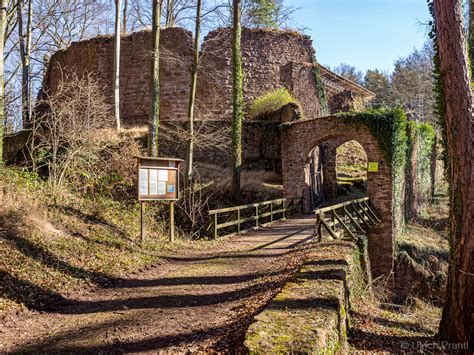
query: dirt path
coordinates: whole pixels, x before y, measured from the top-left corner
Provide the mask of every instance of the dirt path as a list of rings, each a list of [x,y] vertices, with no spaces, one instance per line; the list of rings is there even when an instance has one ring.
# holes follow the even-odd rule
[[[120,352],[127,351],[157,351],[238,350],[242,343],[246,328],[254,315],[272,298],[297,269],[305,255],[306,244],[312,237],[314,221],[310,217],[276,222],[273,226],[235,238],[226,245],[226,250],[216,253],[200,254],[182,257],[166,257],[163,264],[134,278],[124,280],[118,285],[78,296],[50,312],[29,312],[20,318],[0,326],[1,351]]]

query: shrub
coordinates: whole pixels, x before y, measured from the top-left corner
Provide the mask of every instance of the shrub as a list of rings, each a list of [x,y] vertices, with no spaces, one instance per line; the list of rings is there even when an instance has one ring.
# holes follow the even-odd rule
[[[109,135],[103,130],[111,126],[110,113],[110,107],[106,102],[103,88],[98,83],[90,73],[80,77],[75,74],[66,74],[53,93],[45,93],[45,98],[39,102],[38,106],[44,108],[43,112],[37,112],[34,116],[32,122],[32,132],[28,146],[34,168],[46,167],[52,187],[58,187],[64,184],[69,174],[73,171],[77,172],[81,168],[89,166],[99,159],[99,152],[109,140]]]
[[[249,111],[249,118],[255,118],[261,116],[268,113],[274,112],[289,104],[294,104],[300,106],[297,100],[293,98],[286,88],[281,88],[266,93],[258,98],[253,102],[251,107]]]

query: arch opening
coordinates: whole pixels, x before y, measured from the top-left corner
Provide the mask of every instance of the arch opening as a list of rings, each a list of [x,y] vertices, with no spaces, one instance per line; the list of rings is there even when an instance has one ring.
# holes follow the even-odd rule
[[[336,197],[346,196],[352,198],[366,197],[368,192],[367,169],[367,165],[368,161],[367,154],[361,144],[355,140],[351,140],[339,145],[336,149]]]
[[[342,196],[341,201],[335,200],[338,196],[337,185],[338,177],[336,165],[338,160],[337,147],[347,148],[344,144],[350,142],[348,146],[365,153],[355,159],[357,176],[366,179],[364,186],[367,190],[362,192],[366,195],[383,221],[368,230],[369,252],[373,276],[389,275],[393,268],[394,236],[393,211],[393,192],[391,164],[387,162],[384,154],[377,139],[366,125],[347,121],[338,117],[328,117],[302,121],[287,124],[282,131],[282,168],[284,197],[302,196],[304,211],[311,214],[314,209],[315,198],[312,184],[320,188],[322,181],[324,204],[331,204],[353,199],[349,196]],[[378,170],[374,172],[367,172],[367,162],[378,162]],[[358,141],[356,146],[353,141]],[[344,177],[340,172],[339,177]]]

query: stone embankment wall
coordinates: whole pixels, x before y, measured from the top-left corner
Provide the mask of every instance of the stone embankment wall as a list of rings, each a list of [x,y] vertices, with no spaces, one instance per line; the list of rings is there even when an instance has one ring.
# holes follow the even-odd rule
[[[326,354],[347,353],[347,334],[350,328],[351,307],[361,302],[362,299],[369,300],[370,294],[367,290],[367,277],[361,261],[362,251],[353,242],[323,242],[313,248],[301,270],[294,277],[294,281],[288,283],[266,308],[255,317],[246,334],[245,345],[248,351],[253,354],[276,353],[309,353]]]

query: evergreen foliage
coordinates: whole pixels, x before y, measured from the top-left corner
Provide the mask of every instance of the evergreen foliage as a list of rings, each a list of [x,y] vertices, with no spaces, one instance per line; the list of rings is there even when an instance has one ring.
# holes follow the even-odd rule
[[[432,177],[431,173],[432,155],[432,150],[435,143],[435,130],[429,123],[418,123],[414,121],[409,121],[407,126],[409,154],[411,157],[413,150],[416,150],[416,170],[414,174],[417,180],[418,191],[409,191],[407,198],[412,198],[413,193],[417,193],[420,197],[422,202],[426,202],[431,197]],[[412,168],[411,164],[407,164],[407,173],[412,174],[411,170]]]
[[[275,0],[251,0],[249,8],[247,11],[247,21],[250,26],[257,28],[264,28],[271,29],[279,27],[277,23],[278,8]]]

